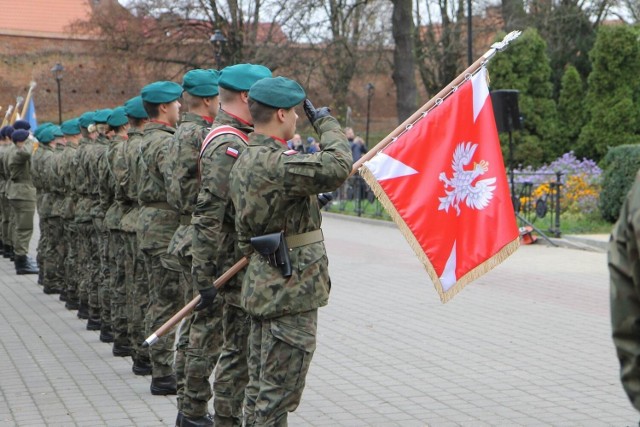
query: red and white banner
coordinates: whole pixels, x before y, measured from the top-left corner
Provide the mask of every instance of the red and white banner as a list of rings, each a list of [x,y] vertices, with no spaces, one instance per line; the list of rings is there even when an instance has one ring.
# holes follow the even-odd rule
[[[360,172],[393,218],[426,268],[444,304],[467,284],[499,264],[518,248],[519,236],[501,152],[491,100],[486,80],[486,70],[484,67],[469,80],[461,84],[457,90],[369,161],[365,162]]]

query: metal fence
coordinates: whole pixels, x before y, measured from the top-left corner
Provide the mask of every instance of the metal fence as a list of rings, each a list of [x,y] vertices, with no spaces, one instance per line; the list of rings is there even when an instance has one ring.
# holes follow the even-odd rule
[[[514,173],[512,192],[512,199],[517,216],[521,223],[530,224],[550,233],[556,237],[560,237],[560,216],[562,177],[562,173]],[[328,211],[374,218],[391,219],[375,196],[373,192],[361,176],[353,175],[337,190],[333,194],[333,200],[324,209]],[[548,228],[544,229],[544,223],[548,221]],[[540,183],[540,177],[543,177],[544,181]]]

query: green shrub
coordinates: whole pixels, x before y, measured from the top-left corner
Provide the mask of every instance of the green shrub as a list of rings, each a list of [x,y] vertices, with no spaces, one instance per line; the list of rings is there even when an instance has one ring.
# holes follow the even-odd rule
[[[618,218],[621,207],[625,197],[631,186],[640,167],[640,145],[635,144],[633,145],[622,145],[610,148],[600,164],[603,170],[603,180],[599,203],[600,210],[603,218],[608,221],[615,222]]]

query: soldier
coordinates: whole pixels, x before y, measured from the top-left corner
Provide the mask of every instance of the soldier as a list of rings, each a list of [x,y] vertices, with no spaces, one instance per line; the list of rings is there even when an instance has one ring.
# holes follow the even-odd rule
[[[43,165],[44,167],[41,177],[44,181],[51,198],[51,211],[46,223],[49,233],[49,244],[46,249],[43,262],[49,278],[49,285],[60,292],[60,300],[66,301],[64,258],[65,249],[64,242],[64,224],[62,213],[65,197],[63,176],[59,172],[59,165],[67,144],[60,126],[52,126],[54,139],[48,146],[53,148],[52,154]]]
[[[636,410],[640,411],[640,365],[638,361],[640,357],[640,337],[637,330],[640,323],[640,257],[639,253],[640,241],[638,232],[640,231],[640,171],[636,176],[635,181],[623,204],[618,221],[614,226],[609,242],[608,257],[608,264],[610,276],[610,297],[612,333],[614,343],[620,363],[620,376],[623,387]]]
[[[184,113],[169,148],[169,169],[171,173],[168,177],[167,200],[180,216],[180,225],[174,234],[168,248],[168,254],[174,256],[176,261],[172,268],[178,271],[186,303],[194,297],[194,289],[191,279],[191,239],[192,235],[191,218],[197,196],[199,177],[197,173],[197,163],[201,145],[210,128],[218,108],[218,71],[198,69],[187,72],[183,79],[183,88],[187,94],[188,113]],[[205,358],[206,348],[201,348],[200,342],[188,343],[192,315],[181,324],[175,363],[177,386],[177,405],[180,414],[182,405],[185,380],[186,352],[197,353],[201,359]],[[208,377],[202,377],[203,370],[194,364],[193,368],[197,368],[198,375],[189,377],[190,382],[199,382],[196,387],[210,389]],[[206,401],[204,412],[206,415]],[[178,419],[176,425],[180,424]]]
[[[65,198],[61,212],[61,218],[63,219],[64,261],[66,301],[65,307],[70,310],[77,310],[79,306],[78,294],[79,270],[77,262],[79,241],[78,229],[75,220],[75,208],[78,198],[74,183],[75,172],[73,162],[81,137],[81,131],[78,117],[62,123],[61,128],[67,143],[59,163],[58,173],[61,177],[63,190]]]
[[[109,127],[109,134],[113,134],[111,141],[106,153],[100,160],[100,191],[101,203],[111,203],[105,214],[104,221],[104,227],[108,232],[108,258],[110,277],[108,288],[110,292],[112,328],[114,342],[112,354],[117,357],[126,357],[131,355],[131,347],[129,342],[127,316],[127,301],[124,265],[124,254],[125,248],[120,223],[126,209],[123,183],[125,179],[126,167],[124,153],[128,137],[127,133],[129,125],[124,107],[116,107],[107,120]]]
[[[122,217],[120,225],[123,232],[125,243],[124,263],[127,300],[127,313],[128,325],[127,330],[130,341],[133,363],[132,370],[135,375],[151,375],[151,367],[148,349],[141,346],[146,337],[146,333],[144,319],[148,308],[149,294],[148,278],[144,268],[144,261],[138,247],[136,231],[139,213],[138,196],[139,156],[144,126],[148,121],[148,116],[143,106],[142,98],[138,96],[128,100],[125,104],[125,111],[129,121],[128,139],[122,156],[124,156],[126,167],[125,177],[122,183],[126,200],[125,204],[131,208]]]
[[[349,145],[338,121],[331,117],[328,108],[314,109],[309,101],[305,100],[305,112],[321,139],[322,153],[300,154],[287,148],[286,142],[295,134],[297,116],[294,107],[305,99],[305,92],[296,82],[282,77],[259,80],[249,91],[249,106],[255,129],[244,152],[237,161],[230,175],[230,194],[236,213],[235,222],[240,252],[250,260],[243,279],[241,295],[242,306],[251,316],[249,360],[249,384],[247,388],[247,425],[265,426],[287,425],[288,412],[294,411],[300,402],[306,376],[316,346],[317,309],[328,303],[330,285],[326,253],[320,228],[321,216],[317,196],[320,192],[333,191],[343,183],[351,170],[352,160]],[[254,252],[252,244],[260,250],[260,254]]]
[[[94,139],[89,129],[95,126],[93,122],[94,112],[86,112],[80,116],[79,121],[82,136],[73,160],[73,167],[74,171],[73,184],[78,196],[78,200],[75,206],[75,221],[78,233],[83,238],[79,240],[78,251],[78,263],[80,267],[78,273],[78,293],[79,307],[77,315],[79,319],[89,319],[89,291],[92,278],[92,272],[99,263],[99,258],[91,214],[92,201],[89,196],[89,174],[87,168],[86,156],[92,149]]]
[[[110,109],[97,110],[93,117],[97,131],[97,137],[86,153],[85,159],[89,183],[88,191],[91,202],[90,212],[94,229],[91,236],[92,248],[98,253],[99,263],[90,266],[91,274],[89,284],[89,319],[87,325],[87,330],[100,330],[99,340],[106,343],[114,342],[111,328],[111,311],[109,281],[109,269],[107,257],[108,247],[107,231],[103,223],[106,211],[110,205],[110,200],[100,197],[100,167],[101,159],[105,154],[111,139],[107,136],[108,130],[107,120],[113,111]]]
[[[142,89],[141,94],[150,122],[145,125],[139,160],[141,167],[138,184],[138,200],[141,207],[137,225],[139,245],[144,257],[150,288],[150,298],[147,316],[147,330],[148,334],[159,327],[181,308],[184,292],[180,289],[178,272],[163,267],[169,257],[167,249],[174,233],[179,226],[179,216],[167,202],[167,177],[170,173],[167,155],[179,116],[180,104],[178,100],[182,93],[182,87],[175,82],[161,81],[147,85]],[[151,394],[162,395],[176,394],[176,381],[173,363],[175,333],[170,333],[160,339],[150,350],[152,370]]]
[[[222,305],[223,344],[220,350],[219,328],[208,327],[200,331],[192,325],[190,342],[208,342],[215,356],[220,353],[214,379],[214,399],[215,425],[242,425],[242,404],[248,377],[246,361],[249,318],[240,307],[238,276],[227,283],[221,292],[222,298],[215,299],[216,292],[212,285],[215,277],[223,272],[237,261],[235,248],[234,211],[229,198],[228,187],[229,172],[237,158],[245,149],[248,134],[253,131],[248,105],[248,90],[258,80],[271,76],[270,70],[262,65],[240,64],[224,68],[219,80],[221,106],[211,131],[201,152],[201,184],[192,222],[194,227],[192,270],[195,284],[203,298],[194,320],[194,325],[201,319],[207,319],[205,312]],[[201,414],[193,410],[205,411],[206,407],[205,397],[210,398],[211,394],[202,390],[197,393],[189,387],[185,392],[185,399],[183,425],[190,421],[194,423],[185,425],[207,425]],[[186,401],[190,401],[192,409],[188,410]],[[213,319],[220,326],[220,317]],[[212,370],[206,370],[205,374],[210,375]],[[208,368],[212,369],[216,362],[212,363]]]
[[[11,151],[7,162],[10,176],[11,184],[6,194],[15,218],[14,228],[15,232],[14,238],[15,264],[17,274],[38,274],[38,268],[28,255],[28,250],[33,230],[33,217],[35,212],[36,192],[31,179],[31,154],[33,147],[32,141],[27,141],[30,135],[28,131],[23,129],[13,131],[12,138],[16,148]]]
[[[10,136],[13,132],[13,128],[10,126],[5,126],[0,129],[0,202],[2,225],[2,238],[3,238],[1,251],[4,258],[9,258],[11,250],[12,242],[11,232],[14,231],[9,227],[10,219],[10,208],[6,194],[6,187],[10,179],[8,171],[5,167],[5,159],[9,149],[13,144]]]
[[[38,284],[41,285],[44,283],[44,273],[43,256],[48,236],[45,225],[46,219],[44,214],[50,209],[50,204],[44,208],[42,204],[44,195],[44,190],[40,184],[39,173],[42,169],[38,168],[39,158],[44,155],[49,156],[52,152],[46,150],[40,151],[36,149],[32,157],[32,181],[37,190],[36,209],[38,213],[40,236],[37,247],[36,261],[39,268]],[[39,140],[38,149],[41,145],[41,138],[44,131],[49,127],[55,125],[50,122],[46,122],[38,126],[33,135]]]

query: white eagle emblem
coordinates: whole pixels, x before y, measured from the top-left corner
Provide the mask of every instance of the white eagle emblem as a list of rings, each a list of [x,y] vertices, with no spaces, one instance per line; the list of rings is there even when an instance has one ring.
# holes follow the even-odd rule
[[[439,173],[439,180],[443,182],[446,196],[439,198],[440,202],[438,210],[444,210],[448,212],[449,207],[453,206],[456,210],[458,216],[461,213],[459,205],[463,200],[469,208],[480,210],[486,208],[493,197],[496,181],[495,177],[480,180],[473,185],[474,180],[488,171],[489,163],[484,160],[474,164],[472,170],[464,170],[465,166],[469,165],[479,144],[466,143],[462,142],[456,148],[454,152],[452,164],[453,172],[453,177],[449,180],[444,172]]]

